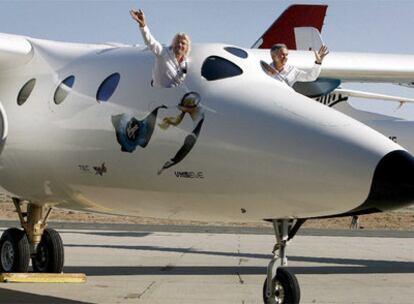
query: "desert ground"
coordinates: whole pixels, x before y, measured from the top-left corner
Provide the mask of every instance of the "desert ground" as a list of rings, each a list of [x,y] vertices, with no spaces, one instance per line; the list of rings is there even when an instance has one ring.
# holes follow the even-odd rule
[[[191,221],[181,221],[164,219],[162,220],[153,218],[129,216],[125,216],[107,215],[74,211],[56,208],[54,208],[49,219],[51,221],[87,222],[98,223],[114,223],[137,224],[183,225],[210,225],[219,226],[224,224],[219,222],[206,223]],[[386,212],[367,215],[363,215],[359,217],[359,229],[376,230],[414,230],[414,204],[410,207],[390,212]],[[317,219],[309,220],[302,226],[305,228],[335,229],[350,229],[351,217],[342,217],[344,218],[324,219]],[[18,220],[14,206],[10,199],[4,195],[0,195],[0,219],[7,220]],[[260,227],[269,226],[269,223],[261,221],[254,223],[226,223],[225,226],[254,226]]]

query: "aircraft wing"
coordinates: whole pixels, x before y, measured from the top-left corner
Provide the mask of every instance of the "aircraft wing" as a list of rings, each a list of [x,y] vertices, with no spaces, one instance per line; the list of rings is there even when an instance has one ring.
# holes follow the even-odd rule
[[[410,98],[406,97],[389,95],[371,92],[356,90],[345,89],[340,87],[341,83],[340,79],[324,78],[319,78],[313,82],[296,82],[293,87],[295,91],[311,98],[319,98],[323,96],[332,96],[330,101],[334,101],[334,95],[338,95],[343,98],[348,97],[354,97],[366,99],[370,99],[387,101],[396,102],[400,103],[400,107],[406,103],[414,103],[414,98]]]
[[[0,34],[0,70],[4,70],[8,69],[12,67],[14,68],[20,65],[27,63],[33,56],[33,51],[32,46],[28,40],[23,37],[19,36],[4,34]]]
[[[343,81],[364,82],[371,82],[404,83],[408,82],[410,83],[414,81],[414,55],[386,54],[346,53],[335,53],[331,52],[330,58],[327,57],[323,64],[321,76],[338,78]]]
[[[383,94],[368,92],[356,90],[342,89],[336,89],[332,92],[335,93],[340,94],[344,96],[353,97],[363,98],[368,99],[383,100],[388,101],[399,102],[401,105],[405,103],[414,103],[414,99],[412,98],[402,97]]]
[[[343,82],[367,82],[384,83],[407,84],[414,82],[414,55],[396,54],[364,53],[336,52],[332,51],[324,60],[320,77],[339,79]],[[289,64],[297,67],[300,69],[309,69],[313,64],[315,59],[313,51],[291,51],[289,54]],[[267,52],[260,55],[265,61],[269,61],[269,56]]]
[[[402,54],[359,53],[341,52],[330,51],[329,55],[323,61],[320,77],[324,78],[339,79],[342,83],[347,82],[389,83],[402,85],[406,84],[407,86],[414,82],[414,55]],[[312,68],[315,60],[315,56],[313,51],[289,51],[289,64],[303,70],[308,70]],[[251,50],[258,57],[259,61],[270,62],[269,50]]]

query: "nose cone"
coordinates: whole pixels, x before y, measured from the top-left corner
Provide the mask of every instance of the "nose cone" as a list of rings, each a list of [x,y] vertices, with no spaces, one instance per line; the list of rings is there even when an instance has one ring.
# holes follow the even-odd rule
[[[407,206],[414,203],[414,157],[405,151],[401,150],[396,150],[385,155],[378,164],[375,170],[369,195],[367,199],[362,205],[351,212],[352,213],[368,213],[395,209]]]

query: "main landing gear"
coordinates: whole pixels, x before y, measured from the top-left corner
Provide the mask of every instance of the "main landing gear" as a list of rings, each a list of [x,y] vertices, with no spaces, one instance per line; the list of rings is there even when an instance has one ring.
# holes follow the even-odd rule
[[[64,259],[64,249],[62,240],[60,236],[54,229],[46,228],[46,223],[51,211],[50,207],[43,218],[43,207],[29,202],[26,207],[26,212],[22,212],[22,201],[14,197],[13,201],[21,223],[23,230],[16,228],[10,228],[4,231],[0,239],[0,272],[28,272],[30,259],[31,259],[34,272],[60,273],[63,269]]]
[[[265,304],[297,304],[300,300],[300,290],[298,282],[295,276],[287,270],[284,266],[287,266],[286,247],[289,240],[293,238],[301,226],[306,221],[301,219],[297,220],[285,219],[280,220],[272,220],[273,225],[276,238],[276,243],[273,250],[274,256],[268,265],[267,270],[267,277],[264,283],[263,290],[263,299]],[[280,261],[280,265],[276,264]]]

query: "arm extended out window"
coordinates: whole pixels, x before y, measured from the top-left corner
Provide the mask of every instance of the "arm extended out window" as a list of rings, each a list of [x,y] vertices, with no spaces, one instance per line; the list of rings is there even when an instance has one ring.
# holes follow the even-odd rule
[[[228,60],[218,56],[209,56],[204,62],[201,71],[202,76],[209,81],[217,80],[227,78],[238,76],[242,74],[243,70],[238,66],[232,62]]]

